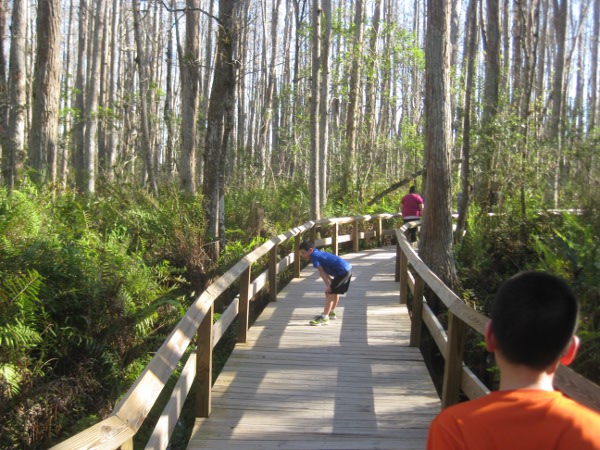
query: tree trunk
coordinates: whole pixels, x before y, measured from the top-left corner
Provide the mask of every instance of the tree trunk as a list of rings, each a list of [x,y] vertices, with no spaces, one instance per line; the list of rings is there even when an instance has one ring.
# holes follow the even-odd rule
[[[181,65],[182,118],[181,131],[181,152],[182,156],[181,169],[182,184],[186,192],[195,195],[197,190],[196,169],[197,160],[196,149],[196,137],[198,113],[199,67],[199,42],[198,38],[200,17],[198,9],[200,5],[200,0],[187,0],[186,7],[186,27],[185,48]]]
[[[563,99],[563,91],[565,59],[566,34],[569,6],[569,0],[553,0],[554,12],[553,19],[555,30],[557,47],[552,86],[551,101],[551,114],[549,126],[549,137],[557,144],[557,153],[554,167],[553,184],[553,200],[554,208],[558,208],[560,178],[563,140],[562,139],[561,118]]]
[[[149,81],[147,73],[147,63],[143,41],[141,26],[141,20],[139,8],[139,0],[132,0],[135,38],[136,43],[138,71],[139,75],[139,96],[141,127],[141,138],[142,151],[144,158],[148,183],[151,191],[156,194],[158,193],[158,187],[156,181],[156,173],[154,168],[152,147],[151,144],[148,113],[148,99]]]
[[[423,260],[432,271],[451,288],[457,286],[457,276],[454,261],[452,241],[451,188],[450,156],[452,147],[451,134],[450,63],[450,4],[444,0],[427,0],[427,15],[428,19],[425,52],[426,66],[425,81],[426,85],[425,106],[426,128],[425,126],[426,164],[428,175],[426,181],[426,205],[424,210],[419,247],[419,253]]]
[[[8,101],[10,106],[8,110],[8,126],[6,132],[6,140],[3,140],[3,151],[2,166],[4,182],[9,189],[13,189],[17,181],[23,166],[25,155],[25,127],[27,107],[26,84],[27,18],[28,2],[24,0],[14,0],[11,21],[11,31],[12,31],[10,52],[9,91]]]
[[[599,55],[600,14],[600,0],[593,0],[594,7],[593,10],[593,27],[591,51],[591,69],[590,74],[591,78],[590,85],[590,102],[588,124],[588,134],[597,126],[599,119],[598,85]]]
[[[346,156],[342,171],[342,192],[347,195],[352,187],[358,188],[358,181],[360,177],[357,174],[357,137],[358,133],[357,126],[359,104],[360,72],[362,56],[363,30],[363,0],[355,0],[354,37],[352,45],[352,67],[350,77],[350,81],[348,107],[346,125]]]
[[[455,242],[461,242],[466,226],[466,222],[470,193],[470,163],[471,133],[471,106],[472,96],[475,86],[475,67],[478,37],[479,37],[477,22],[477,0],[469,0],[468,10],[467,11],[468,41],[466,46],[467,52],[467,69],[465,89],[464,114],[463,121],[463,139],[461,169],[461,193],[460,200],[457,205],[458,216],[455,234]]]
[[[497,144],[493,138],[496,118],[498,112],[499,92],[501,68],[500,61],[500,29],[498,0],[487,0],[487,24],[484,42],[485,70],[482,122],[482,138],[481,149],[482,157],[481,180],[475,186],[476,190],[475,194],[484,209],[488,208],[491,185],[491,175]]]
[[[89,76],[86,95],[87,100],[85,114],[84,161],[84,169],[87,175],[84,193],[91,194],[95,194],[96,169],[98,150],[98,120],[97,116],[99,103],[100,63],[101,44],[100,40],[104,32],[104,12],[105,0],[99,0],[96,4],[94,30],[94,38],[91,44],[93,46]]]
[[[332,17],[331,0],[321,0],[322,14],[325,22],[323,29],[321,43],[321,55],[320,108],[319,140],[320,158],[318,164],[320,168],[319,173],[320,203],[322,209],[327,203],[328,170],[329,125],[329,86],[330,64],[330,53],[332,22]]]
[[[312,69],[311,92],[310,115],[310,145],[311,149],[310,156],[309,188],[310,192],[310,220],[317,220],[321,218],[320,191],[320,172],[321,168],[320,164],[320,132],[319,128],[321,123],[319,119],[320,105],[320,96],[321,92],[320,87],[321,46],[320,42],[321,26],[321,9],[319,0],[313,0],[312,5]]]
[[[37,50],[32,91],[32,110],[31,133],[29,139],[29,146],[30,164],[34,171],[33,179],[39,183],[56,180],[57,168],[58,132],[60,87],[61,35],[61,20],[60,16],[61,8],[61,0],[39,0],[37,11]]]
[[[119,0],[113,0],[112,7],[111,42],[109,87],[108,94],[108,106],[115,114],[118,107],[117,102],[117,86],[119,63],[119,54],[118,50],[120,41],[118,36],[119,30],[118,24],[120,19],[119,8]],[[118,129],[113,119],[108,131],[107,156],[105,161],[107,182],[111,183],[114,179],[115,173],[115,166],[119,152],[119,143]]]
[[[222,233],[224,226],[222,222],[223,215],[224,167],[229,136],[233,127],[233,111],[235,88],[235,76],[233,56],[234,25],[233,20],[234,7],[236,2],[232,0],[219,0],[219,26],[215,69],[208,110],[205,146],[205,157],[203,186],[205,215],[207,224],[206,231],[208,238],[213,240],[209,248],[209,255],[213,258],[217,257],[225,243],[225,237]]]
[[[82,192],[86,190],[86,182],[87,178],[84,166],[84,158],[85,124],[83,117],[85,109],[85,97],[84,93],[87,38],[88,8],[86,0],[80,0],[79,7],[78,49],[77,50],[78,55],[75,84],[75,93],[74,109],[80,114],[74,123],[73,140],[73,159],[76,183],[77,188]]]

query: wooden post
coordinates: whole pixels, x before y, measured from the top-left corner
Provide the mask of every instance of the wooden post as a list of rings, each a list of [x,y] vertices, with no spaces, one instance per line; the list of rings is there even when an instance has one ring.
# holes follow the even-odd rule
[[[383,219],[378,217],[378,221],[376,230],[377,242],[377,246],[380,247],[383,245]]]
[[[417,274],[415,274],[415,283],[412,306],[411,310],[412,314],[411,321],[411,332],[409,345],[412,347],[417,347],[420,345],[422,322],[423,296],[424,288],[424,283],[421,277]]]
[[[396,243],[396,249],[395,270],[395,280],[396,282],[400,281],[401,265],[401,257],[402,253],[403,253],[399,243]]]
[[[462,371],[463,348],[466,324],[452,313],[448,311],[448,339],[446,349],[444,372],[442,390],[442,408],[445,408],[458,402],[460,390]]]
[[[248,267],[240,277],[240,294],[239,299],[238,322],[237,338],[239,343],[247,343],[247,333],[249,326],[249,293],[251,278],[251,271],[252,265],[249,265]]]
[[[211,412],[212,363],[213,319],[213,315],[214,305],[212,305],[201,323],[197,333],[197,340],[196,381],[197,385],[196,396],[196,417],[209,417]]]
[[[396,278],[400,280],[399,288],[400,290],[400,305],[407,305],[407,296],[409,288],[408,283],[408,260],[405,254],[401,250],[399,244],[397,247],[399,255],[397,255],[396,261],[396,265],[398,268],[398,258],[399,260],[399,270],[400,274],[396,273]]]
[[[134,450],[133,439],[129,439],[129,440],[123,443],[120,448],[122,450]]]
[[[353,242],[353,252],[355,252],[355,253],[359,251],[359,238],[358,219],[354,219]]]
[[[339,225],[336,221],[333,225],[332,238],[332,246],[333,254],[337,255],[339,254],[338,243]]]
[[[298,278],[300,277],[301,265],[301,259],[299,246],[301,242],[301,238],[300,234],[295,236],[294,245],[294,278]]]
[[[277,272],[278,268],[277,259],[277,255],[278,245],[276,244],[269,252],[269,269],[268,273],[269,285],[269,301],[273,302],[277,301]]]

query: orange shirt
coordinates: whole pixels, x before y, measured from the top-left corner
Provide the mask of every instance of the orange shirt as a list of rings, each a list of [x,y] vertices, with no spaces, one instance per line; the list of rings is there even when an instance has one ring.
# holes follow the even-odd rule
[[[524,390],[496,391],[484,397],[452,406],[441,412],[431,424],[428,437],[427,450],[600,450],[600,415],[568,398],[558,391]]]

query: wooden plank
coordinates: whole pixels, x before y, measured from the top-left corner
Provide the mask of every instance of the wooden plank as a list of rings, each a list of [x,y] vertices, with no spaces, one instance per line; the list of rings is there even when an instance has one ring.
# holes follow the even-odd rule
[[[340,449],[365,448],[424,449],[429,423],[440,410],[440,402],[419,350],[409,347],[410,321],[406,307],[398,304],[398,285],[394,280],[395,250],[388,246],[384,251],[367,251],[343,256],[353,265],[353,278],[348,294],[342,297],[337,310],[338,318],[326,326],[312,327],[307,322],[322,310],[324,300],[323,285],[316,270],[309,266],[278,293],[278,301],[268,305],[248,333],[247,343],[236,347],[214,385],[212,414],[209,418],[197,419],[188,448],[267,449],[275,448]]]

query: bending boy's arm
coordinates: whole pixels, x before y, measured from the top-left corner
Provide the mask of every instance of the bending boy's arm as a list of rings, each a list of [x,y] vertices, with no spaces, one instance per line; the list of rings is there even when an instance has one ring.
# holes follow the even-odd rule
[[[322,266],[319,266],[318,269],[320,275],[326,286],[329,287],[331,283],[331,279],[327,273],[325,271]]]

